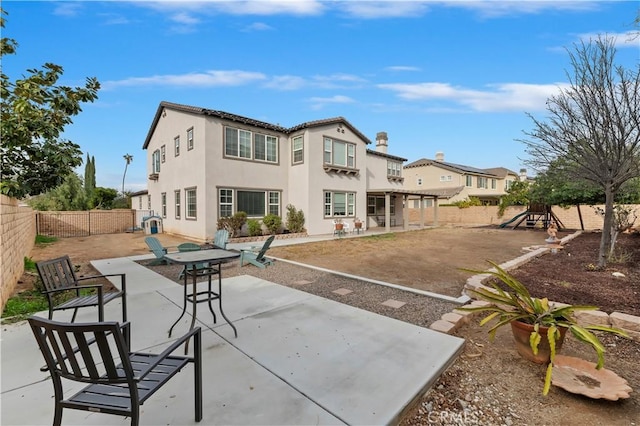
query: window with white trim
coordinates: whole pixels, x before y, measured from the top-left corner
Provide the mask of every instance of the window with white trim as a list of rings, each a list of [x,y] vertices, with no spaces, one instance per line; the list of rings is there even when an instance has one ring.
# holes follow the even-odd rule
[[[151,210],[151,197],[150,193],[147,197],[148,206],[148,210]]]
[[[402,166],[400,162],[397,161],[387,160],[387,175],[390,176],[396,177],[400,177],[401,175]]]
[[[385,196],[367,196],[367,215],[372,216],[385,216]],[[390,215],[395,215],[395,205],[392,198],[390,201]]]
[[[278,162],[277,143],[277,138],[274,136],[265,135],[256,133],[254,136],[255,160],[276,163]]]
[[[303,163],[304,159],[304,143],[303,136],[298,136],[293,138],[292,143],[292,164],[298,164]]]
[[[191,128],[187,130],[187,148],[188,150],[192,150],[194,146],[194,139],[193,132],[193,128]]]
[[[355,168],[355,144],[331,139],[332,138],[324,137],[324,163],[336,166],[344,167]]]
[[[477,179],[477,188],[484,188],[484,189],[488,188],[487,178],[478,176]]]
[[[167,214],[167,201],[166,192],[162,192],[164,193],[161,193],[161,214],[163,218],[166,218]]]
[[[324,191],[324,217],[355,217],[355,193],[347,192],[340,192]]]
[[[160,171],[160,167],[161,159],[160,150],[155,150],[152,155],[152,172],[155,173],[159,173]]]
[[[176,136],[174,139],[174,148],[175,146],[174,154],[176,157],[180,155],[180,136]]]
[[[197,219],[197,197],[196,188],[185,188],[186,208],[186,213],[185,215],[186,219]]]
[[[472,187],[473,183],[473,177],[471,175],[467,175],[466,178],[466,186],[468,187]]]
[[[139,204],[138,202],[139,206],[139,210],[142,210],[142,201],[143,197],[141,196],[139,196],[138,198]]]
[[[161,146],[161,151],[160,155],[161,159],[161,162],[164,163],[166,159],[166,146],[164,145]]]
[[[220,217],[229,217],[236,213],[241,211],[246,213],[248,217],[257,218],[261,218],[269,214],[280,216],[281,212],[281,195],[280,191],[256,190],[241,190],[226,188],[221,188],[219,191],[219,213]]]
[[[181,218],[181,191],[179,190],[175,190],[174,193],[175,216],[176,220]]]
[[[496,179],[491,179],[491,189],[496,189],[497,185]]]
[[[443,182],[447,182],[452,181],[452,175],[441,175],[440,177],[440,181]]]

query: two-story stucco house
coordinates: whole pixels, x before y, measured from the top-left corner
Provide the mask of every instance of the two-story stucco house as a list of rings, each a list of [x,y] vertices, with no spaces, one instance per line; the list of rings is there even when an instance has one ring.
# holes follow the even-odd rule
[[[251,218],[261,219],[270,212],[286,219],[286,206],[290,204],[303,211],[306,219],[305,226],[309,235],[332,233],[334,218],[353,222],[356,217],[364,221],[366,227],[403,223],[403,198],[394,195],[402,193],[402,165],[406,159],[388,154],[386,133],[380,132],[376,150],[366,149],[371,141],[343,117],[307,122],[288,128],[220,111],[166,102],[160,102],[143,146],[147,151],[148,193],[152,209],[163,218],[163,231],[202,240],[210,239],[216,231],[218,219],[243,211]]]
[[[464,165],[445,162],[443,153],[438,151],[434,160],[425,158],[415,161],[404,166],[405,189],[412,191],[421,190],[437,194],[439,203],[450,203],[467,199],[471,197],[478,197],[485,205],[497,205],[501,196],[505,195],[507,190],[513,182],[519,180],[519,175],[512,171],[501,167],[486,169],[481,169]],[[415,197],[412,207],[417,207]],[[433,202],[427,198],[426,203]]]

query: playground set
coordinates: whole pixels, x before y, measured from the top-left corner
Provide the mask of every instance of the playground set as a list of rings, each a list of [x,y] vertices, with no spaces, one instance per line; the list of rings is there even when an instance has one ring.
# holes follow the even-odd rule
[[[557,216],[554,214],[550,205],[538,203],[530,203],[526,211],[518,214],[509,220],[500,224],[500,228],[505,228],[509,225],[513,224],[511,229],[515,229],[522,224],[528,228],[542,227],[542,228],[547,229],[553,222],[559,230],[564,229],[564,226]]]

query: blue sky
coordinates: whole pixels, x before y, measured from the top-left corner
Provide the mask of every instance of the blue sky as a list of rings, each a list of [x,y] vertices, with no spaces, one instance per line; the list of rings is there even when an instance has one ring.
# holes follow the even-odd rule
[[[64,137],[80,145],[83,151],[95,157],[97,185],[121,190],[126,153],[135,157],[127,172],[125,190],[146,189],[146,151],[141,149],[159,102],[166,101],[220,110],[288,127],[309,121],[342,116],[373,141],[380,130],[389,133],[389,153],[413,161],[444,152],[445,161],[482,168],[503,166],[517,172],[524,166],[523,132],[532,130],[533,123],[526,113],[545,118],[545,100],[567,82],[566,72],[571,70],[567,48],[603,33],[617,38],[617,64],[633,70],[640,62],[640,39],[631,39],[639,6],[637,1],[383,1],[202,1],[198,2],[126,1],[2,1],[2,6],[8,14],[2,36],[15,39],[19,43],[17,54],[3,57],[2,69],[13,80],[49,61],[65,68],[60,85],[81,86],[87,77],[96,77],[102,85],[97,102],[83,105],[83,110],[66,129]]]

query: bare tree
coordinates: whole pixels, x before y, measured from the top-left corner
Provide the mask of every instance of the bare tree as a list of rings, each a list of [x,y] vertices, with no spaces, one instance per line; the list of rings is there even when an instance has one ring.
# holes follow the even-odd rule
[[[128,166],[132,161],[133,160],[133,156],[127,153],[122,157],[125,159],[126,163],[124,172],[123,176],[122,191],[123,196],[125,193],[125,187],[124,189],[125,183],[125,179]]]
[[[569,52],[574,74],[567,73],[570,85],[547,100],[548,117],[542,121],[528,114],[534,123],[534,131],[524,133],[530,138],[522,140],[530,157],[526,162],[536,170],[544,170],[555,164],[562,164],[566,173],[574,179],[591,182],[603,189],[605,196],[605,209],[603,229],[599,252],[598,267],[604,267],[611,247],[611,233],[613,222],[614,197],[621,185],[633,178],[640,176],[640,74],[637,70],[626,70],[621,66],[614,65],[615,51],[614,39],[599,36],[597,40],[575,45],[575,53]]]

